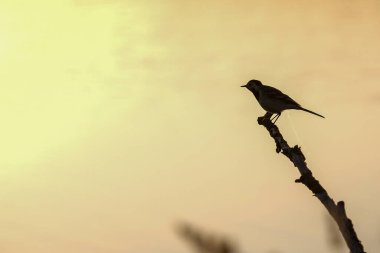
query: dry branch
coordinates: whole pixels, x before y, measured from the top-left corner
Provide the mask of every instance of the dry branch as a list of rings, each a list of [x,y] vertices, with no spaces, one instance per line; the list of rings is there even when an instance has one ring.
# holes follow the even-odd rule
[[[358,238],[353,226],[352,221],[347,217],[344,202],[340,201],[336,203],[333,200],[319,182],[319,181],[314,178],[311,171],[307,166],[305,159],[300,147],[296,145],[295,147],[290,147],[284,139],[277,126],[270,121],[270,114],[268,114],[258,118],[258,124],[264,126],[268,131],[270,135],[274,140],[276,144],[276,152],[278,153],[282,152],[294,165],[299,171],[301,175],[299,179],[295,180],[295,182],[304,184],[320,201],[325,207],[337,224],[342,235],[351,253],[365,253],[363,246]]]

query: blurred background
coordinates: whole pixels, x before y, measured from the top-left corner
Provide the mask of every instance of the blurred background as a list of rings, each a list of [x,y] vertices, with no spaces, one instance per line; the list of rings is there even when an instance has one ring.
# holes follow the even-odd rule
[[[275,153],[275,145],[265,129],[257,125],[257,117],[264,114],[251,93],[239,87],[253,78],[283,90],[306,108],[324,115],[326,120],[298,111],[285,112],[277,123],[290,145],[299,144],[307,158],[308,165],[336,201],[345,200],[348,215],[353,221],[358,234],[368,252],[376,252],[380,246],[379,162],[378,157],[380,118],[380,2],[376,0],[328,1],[182,1],[62,0],[8,1],[0,2],[0,227],[0,251],[4,253],[117,253],[192,252],[174,232],[177,222],[184,220],[210,230],[226,234],[238,243],[241,252],[284,252],[301,253],[337,252],[329,246],[329,231],[324,207],[305,187],[294,183],[299,173],[285,157]]]

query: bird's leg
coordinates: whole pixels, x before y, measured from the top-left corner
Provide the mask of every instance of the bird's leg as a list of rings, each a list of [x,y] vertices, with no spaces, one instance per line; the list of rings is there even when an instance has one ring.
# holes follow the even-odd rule
[[[273,113],[267,112],[266,113],[263,117],[265,118],[269,118],[270,119],[272,117]]]
[[[275,119],[273,123],[274,125],[278,119],[281,115],[281,113],[279,113],[272,119]]]
[[[270,119],[272,121],[278,116],[278,114],[272,114],[271,116],[273,116],[273,118]],[[273,115],[274,115],[274,116]]]

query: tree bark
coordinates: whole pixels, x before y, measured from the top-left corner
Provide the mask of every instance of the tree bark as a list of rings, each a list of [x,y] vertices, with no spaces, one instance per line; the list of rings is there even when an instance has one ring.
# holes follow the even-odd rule
[[[343,237],[351,253],[365,253],[363,246],[354,229],[352,221],[347,216],[344,202],[342,201],[335,203],[328,193],[314,177],[311,172],[306,163],[306,159],[299,146],[290,147],[284,139],[277,126],[270,121],[271,114],[267,113],[266,115],[258,118],[258,124],[264,126],[268,131],[270,135],[274,140],[276,144],[276,152],[284,154],[294,165],[299,171],[301,175],[299,179],[295,180],[295,182],[304,184],[321,202],[336,222]]]

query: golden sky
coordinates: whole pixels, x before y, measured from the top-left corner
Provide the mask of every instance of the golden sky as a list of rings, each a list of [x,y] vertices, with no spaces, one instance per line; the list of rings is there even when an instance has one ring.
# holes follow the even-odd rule
[[[380,224],[378,147],[380,140],[377,133],[380,126],[380,2],[376,0],[330,1],[187,1],[59,0],[11,1],[5,0],[0,2],[0,160],[0,251],[4,253],[117,253],[190,252],[172,231],[176,222],[184,220],[229,235],[238,242],[243,252],[268,252],[275,249],[295,253],[329,252],[325,230],[325,209],[303,186],[292,183],[298,176],[296,169],[283,157],[275,153],[274,143],[265,130],[257,125],[255,119],[264,113],[251,94],[239,86],[254,78],[281,89],[305,107],[327,116],[325,120],[297,111],[286,112],[277,123],[291,145],[301,144],[310,167],[335,200],[345,200],[348,212],[367,251],[374,252],[380,247]]]

